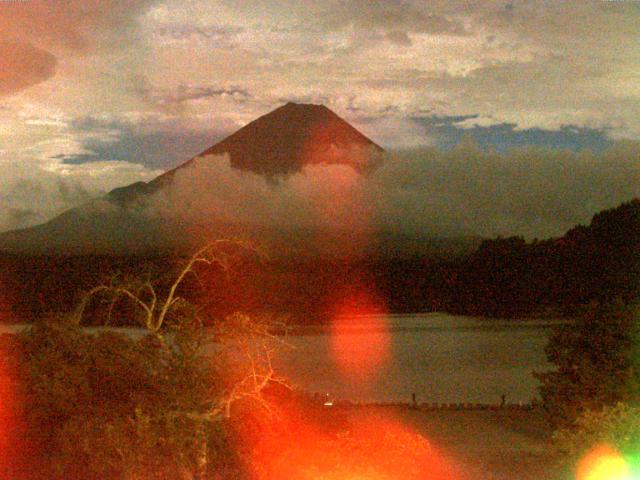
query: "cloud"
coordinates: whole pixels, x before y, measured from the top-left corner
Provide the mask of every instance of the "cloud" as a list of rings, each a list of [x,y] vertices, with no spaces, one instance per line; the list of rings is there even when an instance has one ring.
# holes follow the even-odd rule
[[[236,86],[230,86],[196,85],[180,84],[177,88],[172,91],[165,92],[149,90],[144,93],[149,100],[163,105],[170,104],[181,104],[187,102],[210,99],[219,97],[232,100],[239,103],[245,102],[252,98],[251,93],[246,89]]]
[[[148,206],[150,214],[187,224],[234,223],[289,228],[322,228],[357,233],[374,230],[424,236],[480,235],[490,237],[501,235],[523,235],[530,239],[558,236],[576,224],[589,222],[594,213],[640,195],[640,143],[619,143],[600,154],[526,148],[505,153],[482,151],[472,144],[464,144],[446,153],[432,147],[389,154],[382,168],[363,176],[347,165],[305,165],[301,171],[274,182],[256,174],[231,168],[227,155],[200,158],[188,167],[178,170],[170,187],[156,194]]]
[[[221,25],[217,24],[199,25],[190,24],[185,22],[180,23],[174,22],[168,22],[156,28],[156,33],[160,38],[175,41],[186,41],[195,39],[218,44],[228,48],[233,48],[236,44],[236,40],[239,34],[245,31],[244,27],[233,25]]]
[[[67,210],[78,206],[104,194],[115,187],[141,180],[147,181],[155,177],[159,172],[146,170],[139,165],[123,162],[105,162],[81,165],[65,165],[55,162],[46,166],[13,158],[11,161],[0,161],[0,167],[3,173],[0,177],[0,232],[13,229],[29,227],[45,222]]]
[[[393,43],[402,46],[409,46],[413,44],[408,34],[405,32],[394,30],[386,33],[386,38]]]
[[[134,0],[123,2],[116,0],[68,0],[60,2],[52,2],[48,0],[31,0],[22,2],[1,2],[0,7],[0,30],[4,35],[20,38],[29,37],[39,44],[80,52],[84,52],[107,46],[99,43],[107,35],[118,44],[129,39],[135,24],[135,18],[153,4],[154,0]]]
[[[406,0],[401,2],[280,1],[264,0],[248,3],[223,0],[214,3],[195,0],[166,0],[143,19],[145,30],[155,32],[149,41],[153,59],[153,84],[175,98],[178,85],[197,85],[218,90],[236,86],[251,93],[251,100],[235,106],[246,118],[251,110],[255,116],[277,106],[279,99],[295,97],[321,101],[343,115],[353,105],[364,115],[374,116],[388,108],[397,107],[397,122],[409,123],[425,109],[442,116],[478,115],[494,124],[510,123],[521,129],[558,129],[566,125],[605,130],[613,137],[637,138],[640,127],[640,89],[633,80],[640,62],[633,40],[640,11],[632,2],[515,2],[483,2],[469,9],[467,2]],[[221,99],[186,100],[191,114],[219,108]],[[155,45],[159,30],[164,31],[164,40]]]
[[[467,233],[492,237],[498,235],[523,235],[529,238],[558,236],[577,223],[587,223],[594,213],[640,195],[640,144],[614,147],[600,154],[580,153],[531,148],[515,150],[505,153],[484,151],[471,144],[462,144],[446,153],[435,149],[425,149],[402,153],[386,164],[373,180],[376,198],[384,199],[377,210],[380,223],[410,232],[430,231]]]
[[[0,184],[0,231],[21,228],[44,222],[54,215],[60,213],[64,210],[87,201],[91,198],[91,194],[79,183],[49,173],[41,172],[36,178],[25,169],[10,169],[12,176],[4,179]],[[93,190],[93,194],[99,193]]]
[[[529,144],[560,148],[606,150],[614,139],[640,138],[640,85],[636,79],[640,66],[640,53],[636,41],[640,4],[633,2],[578,1],[544,2],[521,0],[510,2],[480,2],[469,8],[468,2],[441,0],[368,1],[257,0],[253,2],[193,0],[32,0],[0,3],[0,143],[6,157],[17,157],[34,169],[73,172],[104,179],[126,164],[142,164],[145,175],[153,169],[173,167],[287,100],[324,103],[383,146],[412,147],[423,144],[451,148],[466,134],[478,143],[502,149]],[[103,123],[90,125],[74,119],[99,118]],[[131,171],[122,177],[124,183],[139,175]],[[23,206],[15,205],[17,219]]]
[[[43,81],[51,77],[55,74],[57,62],[56,58],[48,52],[34,46],[29,43],[14,41],[8,41],[0,39],[0,95],[4,95],[14,93]]]
[[[228,155],[211,155],[198,158],[187,167],[177,170],[171,183],[152,197],[146,204],[147,214],[152,217],[159,217],[186,225],[242,225],[250,231],[264,227],[281,229],[285,231],[304,229],[343,230],[347,225],[353,234],[370,228],[370,217],[363,213],[364,204],[363,197],[367,178],[350,166],[335,164],[307,164],[298,172],[275,180],[255,173],[231,167]]]
[[[360,28],[367,30],[378,28],[388,32],[417,33],[426,34],[462,36],[470,34],[458,17],[456,18],[443,14],[434,13],[430,6],[421,2],[373,2],[365,0],[359,0],[351,2],[335,4],[328,8],[325,15],[329,25],[342,26],[354,24]]]
[[[61,56],[72,54],[83,54],[106,48],[110,50],[129,43],[134,35],[135,26],[134,19],[154,2],[150,0],[137,0],[125,2],[114,0],[74,0],[55,2],[44,0],[0,1],[0,95],[12,94],[51,78],[56,72],[56,67]]]

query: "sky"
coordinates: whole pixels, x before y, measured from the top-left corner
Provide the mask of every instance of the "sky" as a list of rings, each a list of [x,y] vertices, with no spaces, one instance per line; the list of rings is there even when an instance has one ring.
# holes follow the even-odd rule
[[[557,154],[536,155],[529,170],[535,171],[537,203],[501,228],[498,223],[482,231],[553,235],[572,222],[585,221],[587,206],[597,209],[636,193],[632,183],[638,178],[640,127],[640,1],[537,1],[523,0],[487,1],[259,0],[248,2],[225,0],[0,0],[0,231],[34,225],[116,187],[150,179],[190,158],[259,116],[289,101],[325,104],[384,148],[419,151],[452,150],[471,138],[481,148],[505,153],[491,164],[514,160],[509,150],[526,145],[578,152],[562,156],[562,170],[572,172],[562,184],[555,177],[548,188],[543,179],[558,173]],[[529,212],[549,203],[547,193],[560,202],[565,200],[582,211],[538,230],[526,224]],[[458,185],[472,171],[491,183],[490,173],[476,163],[451,166],[449,185]],[[406,156],[405,171],[432,165]],[[582,149],[592,150],[596,156],[576,167]],[[439,191],[425,179],[420,190],[435,195]],[[615,178],[614,192],[605,192],[610,172]],[[516,175],[508,187],[528,183]],[[583,196],[575,196],[576,181]],[[512,168],[525,175],[526,167]]]

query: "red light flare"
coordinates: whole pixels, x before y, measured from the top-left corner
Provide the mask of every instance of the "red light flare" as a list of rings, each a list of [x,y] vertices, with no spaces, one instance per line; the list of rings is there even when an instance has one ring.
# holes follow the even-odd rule
[[[301,164],[314,181],[311,186],[312,190],[305,193],[311,204],[317,223],[326,227],[347,231],[350,235],[342,245],[346,252],[369,241],[371,232],[371,220],[373,211],[366,200],[365,189],[365,172],[371,170],[377,163],[374,150],[370,146],[353,143],[352,132],[345,132],[342,123],[334,119],[326,119],[310,126],[309,130],[300,150]]]
[[[247,469],[256,480],[291,479],[302,480],[359,480],[403,479],[455,480],[461,478],[459,472],[444,455],[424,438],[394,419],[377,415],[352,415],[346,426],[339,409],[290,400],[279,404],[277,419],[268,420],[260,413],[250,421],[235,419],[241,426],[237,436],[238,448],[250,452],[245,456]],[[339,236],[339,257],[347,263],[371,242],[371,210],[366,203],[359,168],[367,165],[367,155],[347,165],[335,160],[345,153],[338,148],[328,152],[324,148],[330,126],[318,125],[308,138],[303,149],[307,173],[313,174],[315,181],[310,187],[302,183],[311,208],[314,223],[348,235]],[[384,316],[386,305],[371,282],[362,279],[364,273],[353,268],[329,295],[327,312],[331,319],[331,349],[337,366],[344,376],[363,383],[371,379],[390,358],[390,340],[387,322]],[[366,316],[366,325],[362,325],[362,316]],[[294,181],[291,188],[296,189],[297,185]]]
[[[300,480],[425,480],[458,480],[464,478],[461,470],[451,458],[423,437],[393,418],[378,411],[371,411],[358,413],[343,411],[337,406],[330,409],[316,406],[303,408],[298,405],[287,405],[279,419],[260,431],[259,435],[244,444],[252,444],[251,453],[247,458],[247,469],[255,480],[293,479]]]
[[[366,280],[364,272],[349,264],[369,250],[374,230],[372,224],[372,209],[367,201],[363,170],[372,165],[372,149],[341,143],[339,127],[330,122],[315,124],[302,149],[304,162],[317,180],[314,184],[315,191],[309,192],[309,198],[318,224],[325,226],[336,236],[333,240],[340,267],[346,270],[337,273],[336,283],[325,301],[331,324],[330,344],[333,358],[340,372],[346,377],[361,382],[369,379],[388,361],[390,340],[386,321],[380,314],[385,314],[386,306],[384,301],[377,293],[373,282]],[[366,333],[358,324],[367,315]]]
[[[384,317],[385,307],[384,301],[369,288],[360,287],[352,291],[344,291],[333,307],[333,312],[331,316],[330,341],[333,359],[340,372],[349,379],[361,383],[365,383],[373,378],[378,371],[390,360],[390,335],[386,318]]]
[[[358,244],[363,238],[369,239],[371,232],[371,226],[372,208],[367,204],[364,177],[349,165],[308,164],[302,174],[292,179],[289,185],[297,197],[307,199],[311,215],[311,223],[337,233],[344,234],[347,243],[342,246],[348,248],[350,243]]]

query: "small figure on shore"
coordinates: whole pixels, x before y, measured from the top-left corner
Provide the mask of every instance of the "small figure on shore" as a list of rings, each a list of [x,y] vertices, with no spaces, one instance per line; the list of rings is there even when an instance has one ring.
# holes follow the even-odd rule
[[[413,407],[417,407],[416,393],[414,393],[416,392],[412,393],[412,401]]]
[[[503,408],[506,406],[506,395],[503,393],[501,396],[501,402],[500,407]]]

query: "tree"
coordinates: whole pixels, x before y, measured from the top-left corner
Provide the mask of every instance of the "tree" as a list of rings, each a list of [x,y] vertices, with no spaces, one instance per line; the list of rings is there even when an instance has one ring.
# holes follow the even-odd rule
[[[198,471],[205,428],[211,384],[210,372],[204,359],[185,359],[183,350],[170,351],[161,348],[155,337],[148,335],[137,340],[116,332],[89,333],[75,324],[58,321],[36,324],[17,335],[15,342],[20,352],[18,377],[23,389],[24,418],[35,467],[26,478],[152,478],[168,473],[182,479],[187,471]]]
[[[148,278],[130,278],[95,287],[86,293],[72,315],[38,323],[18,334],[0,350],[2,357],[17,360],[13,375],[23,388],[23,413],[32,458],[40,460],[24,478],[142,479],[153,478],[207,478],[218,468],[240,468],[239,463],[233,464],[234,451],[226,433],[226,420],[237,402],[248,401],[268,410],[270,406],[261,393],[271,382],[280,382],[271,364],[271,357],[279,342],[271,333],[270,324],[237,314],[204,330],[199,308],[180,296],[181,286],[188,276],[198,277],[197,266],[218,265],[227,270],[234,259],[230,247],[250,248],[246,243],[217,241],[202,248],[186,261],[164,291]],[[82,328],[88,305],[98,299],[107,300],[107,321],[118,301],[128,302],[134,307],[131,311],[147,333],[138,338],[111,331],[92,332]],[[215,340],[215,358],[208,357],[203,347]]]
[[[555,432],[554,437],[560,450],[572,460],[578,460],[597,445],[606,445],[614,448],[626,457],[636,457],[640,451],[640,408],[619,402],[612,406],[606,406],[598,410],[586,410],[577,417],[572,428],[563,428]]]
[[[175,276],[164,297],[158,292],[158,288],[150,278],[137,276],[130,278],[113,278],[111,284],[100,284],[84,294],[72,315],[73,320],[82,324],[84,314],[88,304],[98,295],[108,296],[110,301],[109,315],[105,322],[110,323],[113,308],[117,303],[123,297],[137,307],[141,315],[135,315],[138,322],[149,332],[163,341],[163,334],[168,330],[182,326],[187,322],[198,318],[192,304],[179,295],[179,289],[189,274],[199,278],[196,268],[199,264],[220,266],[224,271],[228,270],[233,259],[233,249],[238,248],[246,250],[256,251],[249,243],[236,240],[217,240],[206,245],[193,254]]]
[[[548,360],[556,366],[555,370],[534,374],[541,382],[540,391],[544,406],[552,424],[558,427],[570,427],[583,411],[590,410],[598,410],[606,406],[614,405],[618,402],[632,402],[640,399],[640,371],[638,367],[638,305],[624,305],[620,303],[609,304],[592,306],[591,310],[571,323],[562,325],[552,334],[545,350]]]

